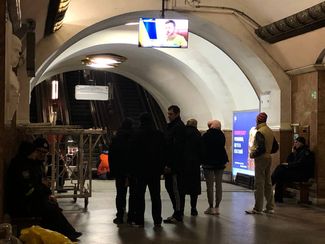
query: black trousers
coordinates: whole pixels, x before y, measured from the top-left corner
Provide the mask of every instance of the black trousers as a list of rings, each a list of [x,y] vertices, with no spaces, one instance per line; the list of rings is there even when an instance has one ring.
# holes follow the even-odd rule
[[[152,176],[141,176],[137,177],[136,198],[136,223],[139,224],[144,224],[145,202],[145,194],[147,186],[148,186],[150,194],[152,205],[152,217],[155,224],[161,224],[162,220],[161,214],[162,208],[160,192],[160,175],[154,175]]]
[[[282,201],[283,199],[283,195],[285,188],[285,184],[296,181],[298,182],[300,181],[304,181],[308,180],[309,177],[305,176],[301,171],[294,168],[291,168],[286,165],[280,164],[275,169],[271,176],[272,181],[272,185],[275,185],[275,193],[274,195],[275,201]]]
[[[128,211],[128,217],[127,222],[131,222],[135,220],[135,212],[136,208],[135,207],[136,185],[136,181],[134,177],[129,177],[122,175],[118,175],[120,176],[116,176],[115,180],[116,192],[116,206],[117,212],[116,216],[121,220],[123,220],[124,214],[126,210],[126,198],[128,187],[129,189],[129,197],[128,202],[129,206]]]
[[[190,204],[192,209],[196,209],[197,205],[197,203],[198,195],[196,194],[190,194]]]
[[[168,193],[172,203],[174,211],[173,215],[176,219],[180,220],[182,219],[184,214],[185,196],[181,188],[180,180],[180,176],[176,174],[169,174],[165,175],[165,187]]]
[[[56,231],[68,237],[73,237],[76,231],[74,228],[68,221],[63,214],[61,208],[59,208],[58,204],[54,202],[49,201],[45,199],[40,199],[35,201],[32,207],[32,212],[34,216],[42,218],[41,219],[41,226],[44,228],[50,229],[51,230]]]

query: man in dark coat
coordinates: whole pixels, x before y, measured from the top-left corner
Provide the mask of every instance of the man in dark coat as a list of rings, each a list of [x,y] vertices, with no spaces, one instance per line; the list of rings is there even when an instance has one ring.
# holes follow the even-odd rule
[[[44,179],[43,164],[47,154],[49,151],[49,145],[46,139],[42,138],[37,138],[32,145],[27,142],[23,142],[20,148],[19,153],[12,161],[8,169],[7,191],[8,210],[11,216],[16,217],[39,217],[41,222],[41,226],[48,229],[59,232],[71,239],[75,241],[82,233],[76,231],[73,227],[67,220],[60,209],[56,200],[47,184],[46,180]]]
[[[165,186],[171,200],[173,207],[174,211],[173,215],[164,220],[164,223],[175,223],[183,221],[183,215],[181,210],[181,206],[185,203],[181,203],[180,194],[182,192],[181,185],[177,182],[181,182],[180,177],[180,171],[183,164],[184,149],[185,139],[185,126],[183,122],[180,117],[180,108],[176,105],[171,105],[168,109],[168,117],[169,121],[165,135],[166,142],[167,146],[167,154],[165,172]]]
[[[306,181],[310,178],[314,176],[314,155],[309,149],[306,145],[305,137],[297,137],[294,141],[293,151],[289,154],[285,163],[278,165],[274,171],[271,176],[273,186],[275,183],[275,194],[274,196],[275,202],[283,202],[283,194],[285,183]]]
[[[164,165],[165,145],[165,141],[163,133],[156,129],[153,121],[150,115],[145,113],[140,116],[140,126],[135,134],[131,144],[131,153],[133,158],[133,162],[136,167],[135,170],[135,175],[137,183],[136,188],[136,219],[135,224],[139,226],[144,226],[145,198],[145,193],[148,185],[152,204],[152,215],[155,227],[160,227],[162,220],[161,214],[162,208],[160,193],[160,178],[163,173]]]
[[[116,224],[122,224],[126,206],[126,200],[127,190],[129,186],[129,208],[127,222],[130,223],[134,222],[135,214],[135,182],[134,178],[132,174],[131,164],[133,163],[132,155],[130,155],[130,140],[134,133],[133,128],[133,121],[127,118],[123,122],[116,135],[112,138],[112,142],[110,146],[110,164],[111,174],[115,177],[116,195],[116,207],[117,209],[116,218],[112,221]]]
[[[180,182],[182,191],[181,194],[181,203],[184,203],[181,207],[181,211],[184,212],[185,196],[186,195],[190,195],[191,215],[196,217],[198,214],[197,207],[196,209],[198,196],[201,194],[201,177],[200,166],[202,162],[203,158],[203,147],[201,135],[200,131],[197,128],[197,122],[194,118],[187,121],[185,132],[184,161],[181,171],[181,178],[182,182]]]

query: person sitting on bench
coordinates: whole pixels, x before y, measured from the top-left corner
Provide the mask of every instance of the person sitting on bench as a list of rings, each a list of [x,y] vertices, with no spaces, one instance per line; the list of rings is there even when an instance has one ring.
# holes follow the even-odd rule
[[[49,144],[47,140],[43,138],[37,138],[33,143],[27,142],[22,142],[18,153],[9,166],[7,174],[6,189],[6,202],[7,210],[11,217],[16,218],[24,218],[35,217],[40,219],[40,226],[51,230],[59,232],[74,241],[83,234],[81,232],[77,232],[64,216],[61,209],[47,184],[46,179],[44,179],[43,164],[49,151]]]
[[[272,181],[272,185],[275,185],[275,195],[274,193],[275,202],[283,202],[283,196],[284,188],[286,183],[295,182],[302,182],[307,181],[314,176],[314,154],[311,152],[306,144],[306,141],[304,137],[299,136],[294,140],[294,144],[291,152],[288,156],[286,162],[282,163],[276,167],[271,177]]]

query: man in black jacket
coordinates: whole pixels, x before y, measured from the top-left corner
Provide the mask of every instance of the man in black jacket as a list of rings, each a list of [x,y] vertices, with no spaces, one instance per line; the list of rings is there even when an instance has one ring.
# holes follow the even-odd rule
[[[145,113],[140,116],[140,127],[136,131],[131,143],[131,153],[133,157],[133,163],[135,166],[135,175],[137,183],[136,188],[136,215],[135,224],[142,227],[144,224],[145,200],[145,193],[148,185],[152,204],[152,215],[155,227],[159,227],[162,221],[161,212],[162,208],[160,192],[160,178],[163,173],[164,166],[165,146],[165,142],[163,133],[156,129],[153,121],[151,117],[148,113]]]
[[[180,192],[182,192],[179,182],[180,182],[180,173],[183,163],[185,139],[185,126],[183,122],[180,117],[180,108],[176,105],[171,105],[168,109],[168,117],[169,121],[165,135],[166,142],[167,146],[167,155],[165,171],[165,186],[168,193],[170,197],[173,207],[174,211],[173,215],[164,220],[164,223],[173,223],[182,222],[183,218],[183,214],[180,207],[185,204],[180,202]]]
[[[276,202],[283,202],[283,194],[285,182],[286,183],[297,181],[299,182],[306,181],[310,178],[314,176],[314,154],[310,151],[306,145],[305,137],[297,137],[294,142],[293,148],[292,152],[288,156],[286,162],[283,163],[277,166],[272,175],[272,184],[275,185],[275,193],[274,197]]]
[[[132,155],[130,155],[130,140],[134,133],[133,128],[133,121],[127,117],[122,123],[116,135],[112,138],[112,142],[110,146],[110,164],[111,174],[115,177],[116,195],[116,210],[117,208],[116,218],[112,221],[116,224],[123,224],[124,220],[123,219],[126,207],[126,200],[127,190],[129,186],[129,205],[127,221],[130,224],[135,221],[135,180],[133,176],[132,161]]]

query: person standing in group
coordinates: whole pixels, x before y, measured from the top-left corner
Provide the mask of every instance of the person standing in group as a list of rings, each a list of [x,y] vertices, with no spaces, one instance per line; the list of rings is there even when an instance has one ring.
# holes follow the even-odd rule
[[[273,192],[271,178],[271,164],[272,162],[271,153],[274,137],[272,130],[267,126],[266,122],[268,117],[265,112],[262,112],[257,115],[256,120],[256,127],[257,131],[255,137],[253,145],[250,151],[250,157],[255,159],[255,205],[253,209],[245,211],[248,214],[262,214],[262,212],[269,213],[274,213],[274,205]],[[264,196],[266,199],[266,209],[263,211],[264,202]]]
[[[116,134],[112,139],[112,142],[110,146],[110,164],[111,174],[115,177],[116,195],[116,207],[117,209],[116,218],[112,221],[116,224],[123,224],[124,220],[124,216],[126,207],[126,200],[127,190],[129,186],[129,209],[128,213],[127,222],[130,223],[134,222],[135,214],[135,181],[131,171],[131,165],[133,162],[132,155],[130,155],[130,140],[134,133],[133,128],[133,120],[126,118],[122,123]]]
[[[208,122],[208,129],[206,133],[202,137],[203,143],[205,150],[205,157],[202,164],[203,169],[206,182],[207,190],[207,194],[209,206],[204,213],[214,215],[219,215],[219,206],[222,199],[222,179],[224,170],[226,165],[229,161],[225,147],[226,139],[224,134],[221,129],[221,122],[218,120],[213,120]],[[214,182],[215,184],[215,202],[215,206],[214,203]]]
[[[182,214],[184,211],[185,203],[185,195],[190,195],[191,215],[196,217],[198,214],[197,207],[197,201],[198,197],[201,193],[201,183],[200,166],[202,162],[203,158],[203,147],[201,135],[200,131],[197,128],[197,120],[193,119],[187,121],[185,132],[185,137],[184,160],[184,164],[181,170],[181,178],[182,182],[180,182],[182,191],[181,194],[181,203],[184,203],[181,207]]]
[[[185,140],[185,126],[183,122],[180,117],[180,108],[176,105],[171,105],[168,109],[168,117],[169,121],[165,135],[166,143],[166,165],[164,170],[165,182],[165,186],[171,200],[173,207],[174,212],[171,216],[164,220],[164,223],[175,223],[183,221],[183,215],[181,211],[181,207],[185,203],[181,203],[180,194],[182,191],[180,184],[179,185],[181,174],[180,176],[180,171],[183,164],[183,160]]]
[[[152,215],[155,227],[160,227],[162,220],[161,214],[162,208],[160,192],[160,180],[163,173],[164,165],[165,145],[165,141],[163,133],[156,129],[152,117],[147,113],[145,113],[140,116],[140,125],[133,138],[131,141],[131,152],[133,159],[133,163],[135,166],[135,175],[137,183],[136,188],[136,211],[135,226],[144,227],[145,199],[145,193],[148,185],[152,204]]]

